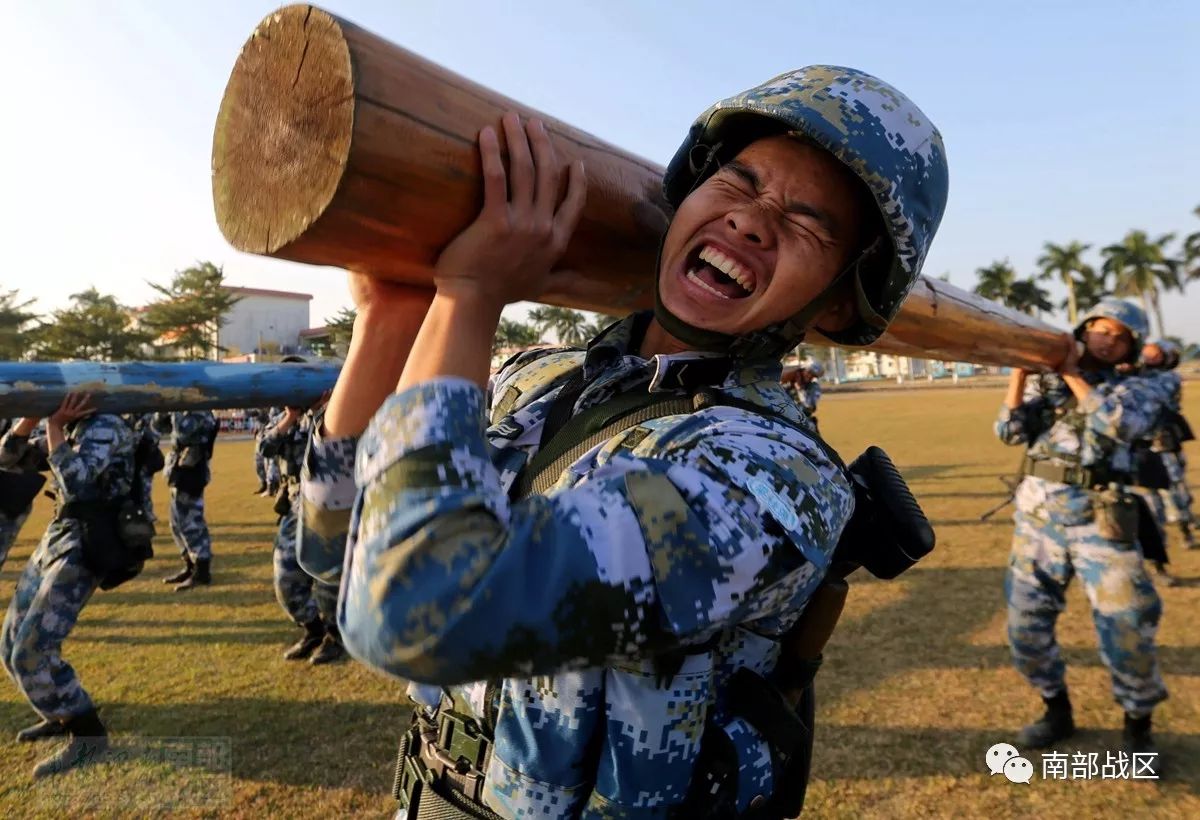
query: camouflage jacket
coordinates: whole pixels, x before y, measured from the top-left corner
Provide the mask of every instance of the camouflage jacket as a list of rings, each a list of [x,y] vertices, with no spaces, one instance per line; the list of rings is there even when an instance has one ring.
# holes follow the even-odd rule
[[[779,383],[779,362],[758,362],[709,381],[724,397],[770,410],[771,415],[724,405],[644,422],[584,454],[548,493],[511,503],[506,490],[537,448],[548,411],[567,376],[582,364],[588,385],[575,404],[575,413],[632,389],[655,390],[688,368],[702,370],[700,353],[642,358],[634,355],[635,316],[595,339],[587,351],[539,351],[517,358],[498,375],[492,391],[502,419],[486,425],[486,395],[470,382],[444,377],[389,397],[358,444],[313,435],[305,466],[300,560],[327,578],[335,576],[343,537],[336,529],[351,502],[339,618],[347,644],[359,659],[390,674],[433,685],[409,687],[416,702],[432,708],[446,686],[459,704],[493,729],[494,742],[484,801],[505,817],[645,816],[684,798],[706,722],[726,731],[738,753],[741,805],[774,789],[770,748],[748,723],[728,712],[727,681],[742,666],[768,676],[778,660],[778,637],[795,621],[821,579],[853,505],[853,493],[844,475]],[[664,686],[657,685],[655,656],[675,651],[679,672]]]
[[[74,502],[113,502],[128,496],[132,485],[134,466],[134,437],[129,427],[118,415],[98,414],[81,419],[66,428],[67,439],[47,455],[53,482],[53,491],[59,505]],[[51,522],[36,556],[40,560],[49,561],[73,548],[83,546],[78,521],[57,519]],[[18,460],[30,445],[29,440],[10,431],[0,442],[0,448],[7,456],[16,452]]]
[[[798,403],[805,411],[809,415],[815,415],[822,392],[821,387],[818,381],[814,380],[804,384],[796,383],[794,387],[794,394]]]
[[[154,424],[155,428],[164,435],[173,433],[172,446],[166,458],[164,475],[169,485],[176,467],[203,467],[205,484],[211,479],[207,446],[210,438],[217,433],[218,423],[213,413],[207,410],[200,411],[180,411],[157,414]]]
[[[282,414],[263,432],[259,445],[264,458],[278,458],[283,478],[291,489],[299,491],[301,469],[312,423],[312,413],[304,413],[288,431],[279,432],[279,423],[284,418]]]
[[[1044,374],[1032,377],[1027,384],[1022,404],[1013,410],[1002,406],[995,428],[998,437],[1008,445],[1025,444],[1031,457],[1070,465],[1103,466],[1117,472],[1130,472],[1133,466],[1132,444],[1153,433],[1167,399],[1161,382],[1138,375],[1123,376],[1112,370],[1086,371],[1084,376],[1093,389],[1085,402],[1079,403],[1058,374]],[[1056,499],[1068,505],[1071,497],[1079,515],[1086,515],[1091,502],[1085,489],[1027,476],[1018,491],[1016,498],[1018,509],[1051,509],[1057,506]],[[1075,514],[1065,508],[1059,511],[1066,515]]]

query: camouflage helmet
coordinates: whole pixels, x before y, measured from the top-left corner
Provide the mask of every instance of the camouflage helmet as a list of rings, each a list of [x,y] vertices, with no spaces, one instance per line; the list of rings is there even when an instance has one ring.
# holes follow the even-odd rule
[[[813,378],[819,378],[825,373],[824,368],[820,363],[814,362],[806,366],[806,369]]]
[[[1099,318],[1107,318],[1118,322],[1128,329],[1132,337],[1128,361],[1135,361],[1140,355],[1145,339],[1149,332],[1149,326],[1145,311],[1139,306],[1129,301],[1112,297],[1107,297],[1102,299],[1079,319],[1074,331],[1075,339],[1082,339],[1083,332],[1088,323]]]
[[[1182,351],[1180,345],[1173,341],[1166,339],[1157,341],[1157,344],[1162,351],[1164,356],[1164,361],[1162,367],[1165,369],[1173,369],[1177,367],[1181,360]]]
[[[774,133],[797,132],[830,152],[863,182],[877,205],[889,244],[885,258],[854,271],[859,320],[846,330],[825,334],[838,344],[865,345],[875,341],[892,320],[916,281],[944,212],[948,195],[948,167],[941,135],[931,121],[912,101],[882,80],[858,70],[817,64],[786,73],[747,91],[716,103],[698,118],[668,166],[664,178],[664,195],[676,208],[695,187],[754,140]]]

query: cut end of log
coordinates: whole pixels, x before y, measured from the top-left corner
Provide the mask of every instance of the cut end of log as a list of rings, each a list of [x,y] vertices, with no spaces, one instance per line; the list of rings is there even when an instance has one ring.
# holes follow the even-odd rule
[[[273,254],[301,235],[329,207],[347,167],[354,121],[354,79],[350,53],[339,20],[316,7],[293,4],[265,17],[242,49],[229,80],[219,110],[213,141],[212,180],[215,215],[223,235],[236,249],[257,254]]]

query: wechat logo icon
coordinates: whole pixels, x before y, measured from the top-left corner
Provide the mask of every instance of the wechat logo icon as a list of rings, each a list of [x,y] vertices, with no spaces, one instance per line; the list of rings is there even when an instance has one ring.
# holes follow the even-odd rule
[[[1003,774],[1010,782],[1015,783],[1029,784],[1033,776],[1033,766],[1031,761],[1021,755],[1016,747],[1007,743],[998,743],[989,748],[985,756],[985,762],[991,775]]]

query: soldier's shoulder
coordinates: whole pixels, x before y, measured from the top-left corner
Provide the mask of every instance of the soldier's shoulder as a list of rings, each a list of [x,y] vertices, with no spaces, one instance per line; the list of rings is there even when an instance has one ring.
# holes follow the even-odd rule
[[[583,364],[585,352],[575,348],[556,347],[527,351],[510,360],[509,364],[498,373],[492,389],[493,411],[504,416],[518,406],[523,406],[548,390]]]

